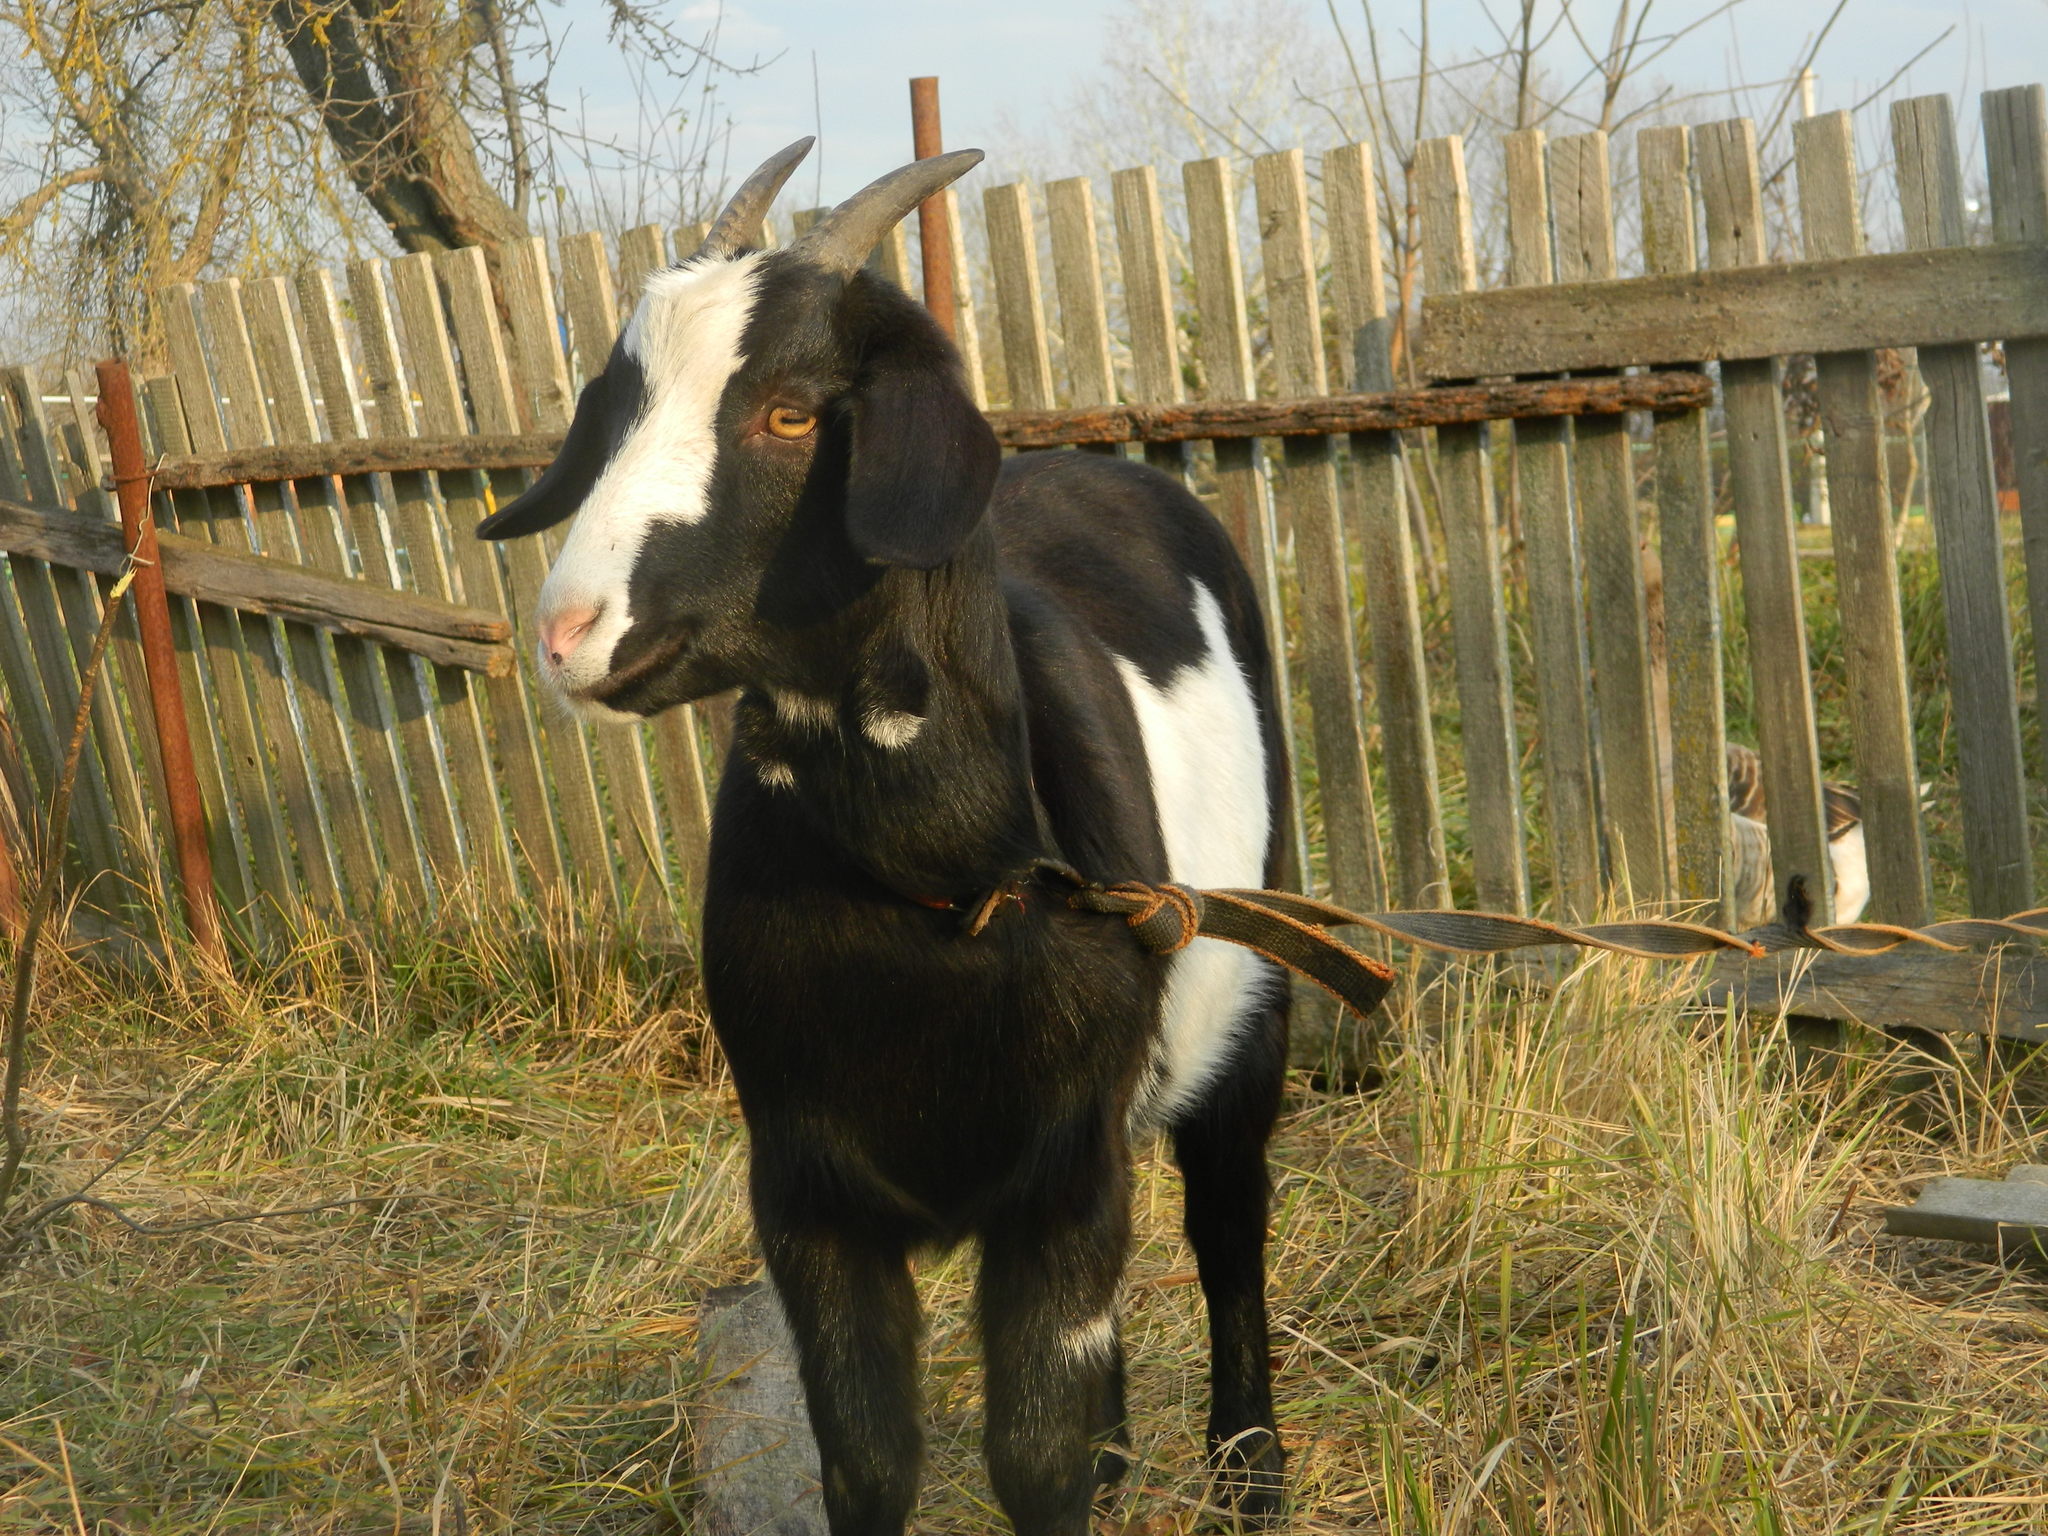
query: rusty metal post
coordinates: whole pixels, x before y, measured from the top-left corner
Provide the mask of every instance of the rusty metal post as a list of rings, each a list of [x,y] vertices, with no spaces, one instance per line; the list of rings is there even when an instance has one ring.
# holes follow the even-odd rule
[[[154,521],[149,508],[149,471],[141,439],[132,379],[126,364],[117,360],[98,364],[98,419],[108,438],[125,547],[137,570],[134,585],[135,609],[144,657],[188,923],[195,944],[208,958],[225,965],[203,809],[192,752]]]
[[[941,192],[919,204],[919,221],[924,298],[927,309],[950,338],[956,334],[956,312],[950,219],[945,194]],[[943,151],[937,76],[911,78],[909,83],[915,158],[922,159],[938,155]]]

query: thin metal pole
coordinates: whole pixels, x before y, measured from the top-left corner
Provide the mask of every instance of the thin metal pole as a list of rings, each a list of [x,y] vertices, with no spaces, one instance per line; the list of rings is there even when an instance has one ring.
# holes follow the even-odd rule
[[[125,547],[136,568],[135,605],[176,848],[182,893],[192,938],[203,954],[224,966],[227,958],[220,931],[206,830],[163,579],[156,529],[149,505],[149,472],[141,439],[131,376],[126,364],[115,359],[97,364],[99,420],[108,437]]]
[[[918,206],[924,301],[929,312],[949,337],[956,335],[956,309],[950,221],[946,198],[943,192],[927,199]],[[915,158],[930,158],[942,153],[938,76],[914,77],[909,81]]]

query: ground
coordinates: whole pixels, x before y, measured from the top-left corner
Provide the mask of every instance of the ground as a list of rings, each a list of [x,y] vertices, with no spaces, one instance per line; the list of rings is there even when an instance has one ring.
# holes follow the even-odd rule
[[[694,1300],[755,1270],[742,1203],[745,1135],[700,1010],[686,958],[566,939],[566,925],[444,918],[347,934],[308,929],[291,964],[234,984],[158,970],[119,979],[70,957],[48,968],[26,1109],[36,1196],[96,1184],[108,1207],[75,1206],[42,1231],[0,1294],[0,1530],[82,1533],[669,1531],[689,1517]],[[1398,1009],[1383,1030],[1384,1081],[1367,1093],[1296,1078],[1275,1148],[1274,1357],[1301,1532],[1984,1531],[2048,1528],[2048,1290],[2033,1272],[1952,1247],[1883,1236],[1880,1211],[1940,1171],[1993,1176],[2041,1152],[2048,1073],[2024,1059],[1969,1050],[1913,1080],[1889,1041],[1851,1032],[1839,1058],[1794,1063],[1779,1024],[1691,1011],[1685,969],[1588,959],[1544,996],[1471,981]],[[1102,1529],[1160,1534],[1200,1521],[1203,1337],[1170,1163],[1145,1158],[1127,1320],[1139,1470]],[[1000,1529],[976,1454],[979,1367],[965,1316],[971,1255],[926,1262],[934,1454],[916,1530],[957,1534]],[[342,1201],[317,1211],[164,1233],[179,1222]]]

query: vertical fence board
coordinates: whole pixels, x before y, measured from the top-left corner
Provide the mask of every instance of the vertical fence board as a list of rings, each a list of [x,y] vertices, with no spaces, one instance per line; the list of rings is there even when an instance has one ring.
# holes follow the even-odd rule
[[[363,904],[373,899],[379,877],[356,771],[347,750],[342,722],[344,712],[321,633],[309,624],[285,621],[280,624],[297,708],[305,761],[326,835],[327,848],[324,857],[300,850],[314,896],[341,909],[350,897]],[[274,438],[243,310],[240,280],[229,279],[202,285],[201,302],[212,344],[210,354],[223,405],[222,420],[228,448],[267,446]],[[249,547],[274,559],[299,561],[298,536],[278,482],[260,482],[247,488],[257,535]],[[331,893],[323,888],[330,877],[340,882]]]
[[[403,354],[395,348],[396,334],[387,330],[376,338],[380,356],[365,356],[382,416],[401,413],[408,432],[413,427],[411,392],[419,396],[418,429],[425,435],[459,435],[469,430],[431,255],[417,253],[390,263],[389,274],[405,336]],[[439,474],[439,504],[429,495],[426,476],[404,486],[394,475],[400,540],[408,550],[415,582],[425,591],[440,583],[455,599],[511,617],[511,605],[494,547],[474,538],[471,531],[487,511],[487,479],[481,471]],[[552,891],[564,882],[565,870],[541,758],[540,738],[521,679],[516,675],[479,679],[476,687],[487,707],[498,772],[510,813],[504,824],[506,837],[519,852],[537,891]],[[468,745],[448,731],[449,712],[445,691],[441,716],[450,762],[473,843],[476,826],[470,786],[461,780]],[[360,263],[351,268],[351,293],[381,292],[379,264]]]
[[[513,890],[489,762],[467,677],[460,668],[436,668],[394,647],[383,647],[381,665],[389,695],[390,723],[405,771],[405,794],[415,832],[413,859],[396,861],[399,882],[424,895],[420,855],[436,881],[453,883],[469,872],[489,893]],[[327,269],[304,271],[298,285],[308,352],[320,383],[331,440],[358,440],[366,435],[363,401],[343,325],[339,294]],[[371,476],[341,477],[342,503],[360,562],[360,579],[380,587],[400,587],[397,551],[382,514]],[[355,306],[365,363],[374,355],[397,356],[387,298],[373,271]],[[477,797],[466,864],[442,743],[463,742],[470,760],[464,779]],[[393,475],[392,492],[416,500],[425,498],[423,476]],[[386,413],[390,436],[410,435],[410,400]],[[436,568],[437,548],[421,555],[415,570]],[[445,589],[421,583],[433,596],[445,596]],[[438,711],[442,733],[433,728]]]
[[[1185,163],[1183,168],[1197,308],[1201,321],[1198,346],[1207,399],[1249,399],[1256,396],[1249,327],[1236,225],[1236,201],[1229,162],[1216,158]],[[1255,439],[1227,439],[1214,442],[1218,515],[1231,536],[1259,592],[1283,733],[1292,763],[1296,738],[1285,621],[1264,469]],[[1308,867],[1303,798],[1290,783],[1288,826],[1279,878],[1284,884],[1305,885]]]
[[[668,264],[666,238],[661,226],[649,224],[628,229],[620,235],[618,243],[618,302],[623,313],[630,313],[637,302],[648,275]],[[678,248],[678,259],[696,248],[693,244],[686,250]],[[603,259],[602,242],[600,238],[597,257]]]
[[[1726,925],[1734,915],[1726,880],[1729,832],[1720,582],[1721,550],[1715,521],[1708,413],[1701,409],[1658,415],[1654,421],[1655,483],[1663,580],[1677,897],[1688,906],[1706,902],[1708,920]],[[1650,274],[1692,273],[1698,265],[1696,215],[1691,182],[1691,130],[1677,126],[1644,129],[1637,140],[1645,269]]]
[[[91,710],[90,749],[82,751],[75,792],[79,806],[70,830],[92,872],[86,888],[93,905],[105,907],[125,904],[117,883],[130,867],[130,854],[144,855],[151,845],[146,816],[112,688],[97,689]],[[45,675],[61,743],[68,740],[79,702],[79,682],[100,622],[99,592],[89,574],[64,567],[24,562],[16,568],[18,590],[31,590],[38,612],[29,629],[45,667],[56,667],[58,676]],[[40,377],[34,369],[15,367],[0,371],[0,391],[5,397],[7,445],[28,500],[55,511],[68,505],[41,401]],[[95,878],[103,870],[115,880],[106,886]]]
[[[499,329],[495,302],[480,248],[439,253],[432,269],[445,287],[454,337],[462,352],[463,372],[478,431],[486,434],[518,432],[517,400]],[[612,868],[594,774],[580,727],[572,719],[544,719],[541,732],[557,804],[557,816],[572,879],[609,910],[616,905]],[[508,577],[509,599],[501,610],[515,625],[522,654],[531,648],[534,608],[548,561],[539,539],[509,539],[496,546]],[[520,493],[532,478],[525,471],[494,471],[487,477],[494,503],[502,505]],[[451,543],[476,545],[491,555],[451,506]]]
[[[301,866],[308,896],[317,905],[338,906],[338,891],[301,742],[291,718],[282,648],[269,618],[217,609],[236,632],[254,708],[248,735],[236,745],[237,781],[261,890],[286,911],[298,896]],[[198,288],[184,283],[164,290],[160,298],[173,374],[178,382],[185,429],[193,451],[219,453],[228,445],[198,326]],[[232,549],[251,548],[238,497],[225,487],[177,501],[181,528]],[[213,647],[217,703],[234,692],[221,649]],[[261,795],[264,809],[281,802],[280,822],[254,830],[262,818],[251,797]],[[277,774],[278,795],[274,803],[253,769],[265,763]],[[302,860],[296,867],[286,837],[287,827]],[[212,605],[199,605],[203,621]]]
[[[1946,619],[1970,901],[1975,915],[1996,917],[2031,906],[2033,885],[2012,645],[1986,410],[1977,345],[1920,346],[1917,364],[1931,396],[1927,418],[1929,516],[1934,528]],[[1961,176],[1948,97],[1930,96],[1893,103],[1891,116],[1897,181],[1908,246],[1917,249],[1965,244]]]
[[[1167,257],[1164,220],[1156,172],[1151,165],[1117,171],[1112,177],[1113,199],[1136,398],[1149,403],[1176,403],[1185,398]],[[1185,478],[1190,466],[1186,443],[1148,443],[1143,447],[1147,463]]]
[[[1539,735],[1547,802],[1548,841],[1559,911],[1570,920],[1589,921],[1596,913],[1600,892],[1599,810],[1586,684],[1587,664],[1583,634],[1578,545],[1571,491],[1570,423],[1562,417],[1514,422],[1515,464],[1522,506],[1523,539]],[[1510,282],[1516,286],[1555,283],[1543,130],[1530,128],[1505,140]]]
[[[1048,183],[1045,188],[1056,291],[1058,295],[1070,404],[1076,406],[1114,403],[1117,395],[1094,214],[1091,182],[1085,175]]]
[[[1448,900],[1433,730],[1410,531],[1404,499],[1402,450],[1394,432],[1350,433],[1353,538],[1359,549],[1375,682],[1375,697],[1392,835],[1391,899],[1399,905],[1424,906]],[[1354,144],[1335,148],[1323,157],[1321,171],[1331,255],[1333,303],[1348,387],[1362,392],[1393,389],[1370,145]]]
[[[358,637],[336,633],[330,636],[334,666],[345,690],[345,715],[358,771],[361,807],[377,833],[384,877],[412,894],[424,893],[417,843],[407,811],[408,797],[399,764],[397,745],[378,678],[377,648]],[[284,279],[273,277],[244,283],[241,298],[260,382],[272,401],[275,440],[286,443],[319,441],[320,433],[301,343]],[[336,483],[331,476],[292,481],[301,557],[308,566],[345,578],[351,572],[329,495]],[[377,886],[355,885],[359,907],[374,905]],[[358,497],[368,489],[356,476]],[[341,404],[329,394],[330,412]],[[361,870],[349,877],[357,883],[364,877]]]
[[[230,610],[177,597],[170,602],[190,737],[211,742],[219,799],[207,801],[209,847],[218,900],[249,936],[260,937],[266,926],[259,898],[268,889],[267,862],[283,844],[277,802],[267,783],[267,764],[255,730],[236,625]],[[159,375],[144,381],[158,453],[191,453],[180,388],[174,375]],[[180,527],[179,517],[189,510],[200,524],[206,520],[206,491],[188,491],[154,496],[152,511],[160,527]],[[209,781],[202,777],[202,793],[209,791]]]
[[[299,690],[299,716],[326,808],[334,858],[358,912],[375,905],[382,875],[370,830],[374,814],[393,863],[412,857],[412,837],[368,646],[349,635],[324,635],[309,625],[286,624],[285,633]],[[204,289],[216,368],[232,400],[243,387],[271,402],[267,420],[259,409],[237,424],[233,446],[316,441],[320,432],[284,279],[274,276],[249,283],[222,282]],[[299,516],[294,519],[283,485],[268,482],[250,486],[265,554],[346,576],[348,566],[329,507],[327,479],[303,479],[290,486]],[[378,803],[375,814],[365,802],[365,794]]]
[[[955,309],[954,341],[961,354],[976,405],[985,410],[989,404],[979,329],[965,244],[965,236],[957,186],[949,186],[942,194],[947,206],[947,230],[950,241]]]
[[[585,741],[593,742],[604,769],[626,905],[642,923],[658,925],[669,919],[664,844],[639,728],[622,726],[585,726]],[[502,278],[517,354],[513,377],[523,385],[535,428],[565,431],[571,417],[572,392],[542,239],[512,241],[501,248]],[[615,329],[615,316],[585,312],[585,328]],[[599,306],[578,300],[586,312]]]
[[[984,201],[991,264],[995,277],[996,304],[1010,395],[1009,403],[1012,409],[1049,409],[1057,406],[1042,306],[1037,248],[1028,187],[1020,181],[986,189]]]
[[[1283,488],[1292,514],[1302,631],[1331,896],[1339,904],[1366,911],[1385,900],[1385,880],[1365,751],[1348,576],[1334,459],[1325,437],[1288,437],[1283,444]],[[1263,155],[1255,161],[1255,190],[1260,219],[1277,391],[1283,397],[1322,394],[1327,387],[1314,256],[1311,248],[1305,168],[1300,150]]]
[[[1632,455],[1626,416],[1578,417],[1573,425],[1573,475],[1578,507],[1598,721],[1597,740],[1613,878],[1634,903],[1662,901],[1667,889],[1668,856],[1662,780]],[[1549,146],[1550,193],[1560,281],[1570,283],[1614,278],[1616,271],[1607,135],[1597,132],[1561,137]]]
[[[1913,740],[1881,397],[1874,353],[1823,354],[1816,358],[1817,398],[1824,440],[1839,609],[1845,646],[1858,788],[1861,794],[1872,919],[1918,927],[1932,919]],[[1811,261],[1864,254],[1851,115],[1835,111],[1794,123],[1804,254]]]
[[[1492,474],[1485,426],[1439,427],[1437,436],[1460,704],[1468,820],[1477,894],[1481,907],[1512,913],[1525,912],[1528,902],[1517,750],[1501,569],[1496,540]],[[1427,140],[1417,147],[1416,170],[1425,283],[1439,293],[1467,291],[1477,286],[1462,140],[1452,137]]]
[[[1804,874],[1818,920],[1832,920],[1832,875],[1823,823],[1816,733],[1787,460],[1783,410],[1774,358],[1722,363],[1730,483],[1733,495],[1773,869],[1780,898],[1790,875]],[[1766,261],[1753,124],[1746,118],[1707,124],[1694,137],[1708,237],[1708,265],[1716,270]]]
[[[387,651],[386,671],[406,756],[414,808],[430,869],[442,886],[453,886],[469,871],[486,894],[518,888],[477,687],[468,671]],[[366,578],[397,588],[405,584],[398,556],[403,551],[413,589],[441,599],[454,596],[431,485],[426,473],[401,471],[390,475],[389,528],[371,504],[349,499]],[[382,433],[391,436],[414,436],[416,419],[382,260],[352,262],[347,276],[365,374],[375,400]],[[331,285],[323,271],[308,275],[319,296],[307,309],[318,331],[315,349],[346,357]],[[522,741],[529,764],[535,757],[520,714],[509,731],[501,722],[500,750],[511,764]],[[539,800],[539,838],[552,853],[543,794]],[[338,387],[355,399],[353,373],[341,367]]]
[[[2048,242],[2048,107],[2040,84],[1983,93],[1982,110],[1994,242]],[[2029,616],[2037,657],[2048,651],[2048,339],[2006,340],[2005,365],[2009,386],[2011,439],[2028,578]],[[2042,710],[2042,692],[2037,684],[2035,709]]]

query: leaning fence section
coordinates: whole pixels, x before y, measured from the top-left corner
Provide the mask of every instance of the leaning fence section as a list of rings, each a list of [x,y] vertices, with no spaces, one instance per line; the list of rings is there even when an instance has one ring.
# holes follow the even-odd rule
[[[2021,716],[1980,354],[2001,343],[2034,633],[2048,620],[2048,181],[2042,90],[2032,86],[1983,98],[1990,240],[1970,238],[1951,105],[1937,96],[1893,104],[1893,186],[1908,250],[1869,254],[1847,116],[1810,117],[1795,130],[1798,261],[1768,260],[1756,136],[1747,120],[1642,131],[1633,185],[1616,188],[1607,136],[1516,133],[1504,144],[1505,268],[1483,285],[1462,143],[1422,144],[1414,173],[1425,297],[1403,330],[1399,391],[1370,145],[1279,153],[1181,166],[1172,218],[1157,167],[1080,177],[982,191],[986,283],[977,296],[953,204],[957,328],[971,380],[1011,448],[1136,452],[1201,493],[1237,542],[1262,593],[1298,770],[1288,853],[1302,879],[1354,910],[1471,903],[1580,921],[1608,903],[1738,916],[1725,745],[1731,680],[1751,695],[1773,866],[1812,875],[1823,919],[1830,862],[1784,402],[1787,359],[1811,357],[1873,916],[1913,925],[1931,917],[1882,390],[1898,355],[1925,385],[1927,506],[1939,562],[1971,910],[2020,911],[2033,900]],[[388,894],[430,901],[454,883],[509,897],[575,896],[644,926],[686,922],[705,864],[708,793],[730,725],[718,699],[631,729],[586,727],[548,705],[522,660],[549,540],[479,544],[469,530],[545,462],[646,277],[702,233],[653,227],[175,288],[158,295],[167,355],[142,388],[199,787],[222,901],[251,938],[295,906],[360,913]],[[0,679],[8,692],[0,778],[12,862],[31,861],[78,703],[78,670],[121,555],[87,380],[0,371]],[[144,666],[125,618],[89,721],[69,874],[87,906],[144,907],[167,869]],[[1643,272],[1620,276],[1615,198],[1639,198]],[[1722,622],[1739,598],[1750,677],[1723,678]],[[871,265],[908,287],[914,267],[899,231]]]

